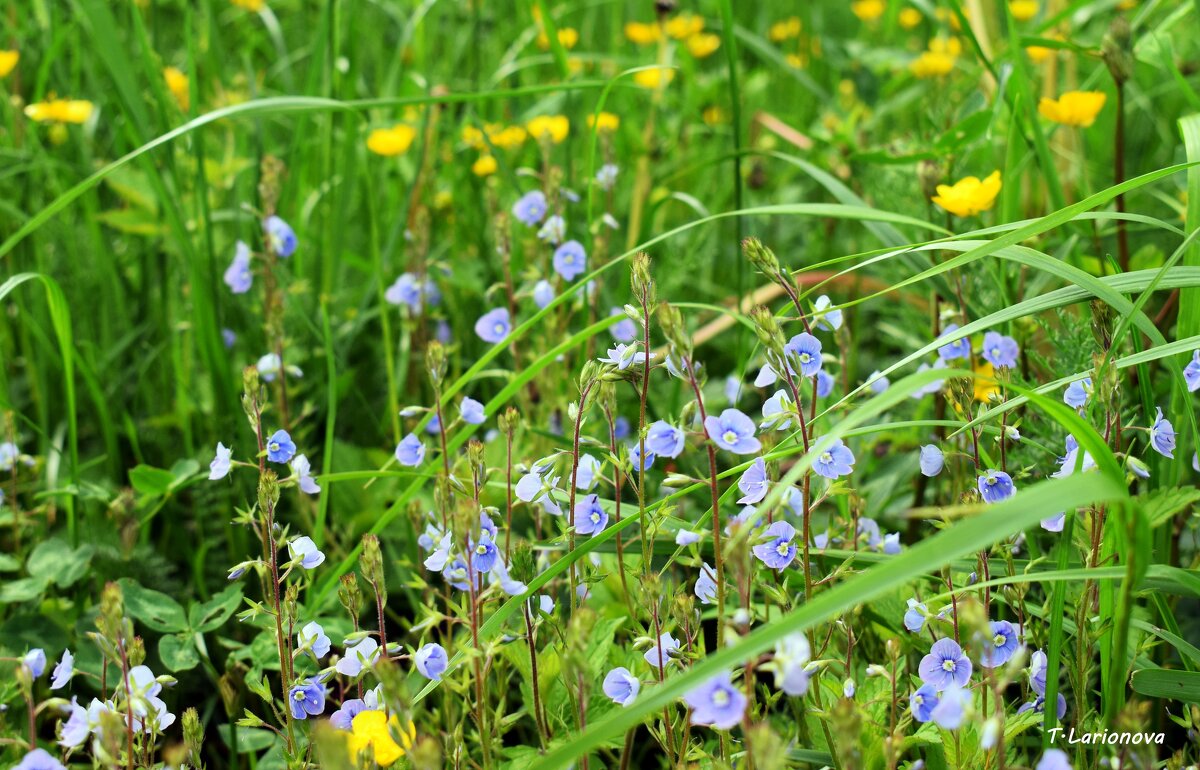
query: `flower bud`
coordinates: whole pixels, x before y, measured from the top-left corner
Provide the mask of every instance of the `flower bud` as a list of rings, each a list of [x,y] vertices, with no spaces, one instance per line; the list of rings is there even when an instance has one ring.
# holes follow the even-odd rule
[[[1118,87],[1132,78],[1134,70],[1134,61],[1132,51],[1132,29],[1127,19],[1123,16],[1118,16],[1113,21],[1101,44],[1101,55]]]
[[[188,750],[190,763],[195,767],[199,767],[203,741],[203,728],[197,710],[189,706],[182,715],[182,727],[184,742]]]
[[[372,534],[363,535],[363,547],[360,559],[360,568],[366,581],[370,583],[380,598],[386,597],[383,559],[378,537]]]
[[[258,489],[258,503],[259,515],[265,518],[269,512],[273,511],[280,497],[280,490],[277,476],[274,470],[267,469],[260,475]]]
[[[434,386],[438,387],[444,378],[447,370],[447,360],[444,346],[438,340],[433,340],[428,345],[425,358],[427,371]]]
[[[338,593],[338,599],[341,604],[353,618],[357,618],[361,601],[361,591],[356,573],[351,572],[342,576],[339,582]]]
[[[778,280],[781,270],[777,257],[755,237],[749,237],[742,241],[743,253],[756,268],[765,275],[773,280]]]

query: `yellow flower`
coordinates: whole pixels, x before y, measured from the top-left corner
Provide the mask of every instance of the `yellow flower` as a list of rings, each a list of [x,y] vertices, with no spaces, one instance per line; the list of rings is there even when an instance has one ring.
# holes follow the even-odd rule
[[[991,209],[1002,186],[1000,171],[996,170],[982,181],[974,176],[968,176],[952,185],[937,185],[937,195],[933,196],[932,201],[943,209],[954,215],[962,217],[969,216]]]
[[[182,71],[175,67],[166,67],[163,71],[164,79],[168,88],[180,106],[182,110],[187,111],[189,107],[190,94],[189,91],[189,81],[187,76]]]
[[[915,8],[908,7],[901,10],[898,17],[899,22],[902,27],[907,30],[915,29],[921,22],[923,17],[920,11]]]
[[[497,172],[497,160],[491,154],[486,154],[481,156],[472,164],[472,171],[476,176],[483,177],[489,176]]]
[[[368,137],[367,146],[370,151],[383,156],[395,156],[407,152],[416,137],[416,130],[412,127],[405,124],[398,124],[390,128],[382,128],[373,130]]]
[[[19,60],[19,52],[16,50],[0,50],[0,78],[5,77],[13,71]]]
[[[233,5],[249,11],[256,12],[261,11],[265,6],[264,0],[229,0]]]
[[[555,144],[561,143],[567,136],[569,132],[569,122],[566,116],[559,115],[557,116],[538,116],[529,121],[526,126],[529,136],[539,141],[548,138]]]
[[[588,116],[587,121],[589,128],[595,127],[598,133],[610,133],[616,131],[620,123],[620,119],[617,115],[607,112],[601,112],[598,117],[591,115]]]
[[[801,70],[805,65],[805,61],[802,56],[795,54],[788,54],[785,58],[788,65]]]
[[[777,43],[785,41],[789,39],[799,37],[801,30],[801,20],[797,17],[793,16],[775,23],[770,26],[768,35],[770,40]]]
[[[410,721],[407,730],[401,728],[398,718],[394,715],[389,719],[381,710],[371,710],[361,712],[353,718],[348,743],[349,754],[352,761],[365,759],[383,767],[390,767],[411,748],[415,739],[415,725]],[[393,738],[393,731],[400,737],[400,744]]]
[[[686,44],[689,51],[694,58],[704,58],[715,52],[720,47],[721,39],[718,35],[714,34],[701,33],[688,38]]]
[[[528,136],[528,132],[521,126],[512,125],[505,127],[492,126],[499,130],[493,131],[489,129],[488,135],[493,145],[505,149],[512,149],[519,148],[526,140]]]
[[[1000,389],[994,375],[994,366],[989,362],[984,361],[973,369],[977,376],[974,380],[974,397],[976,401],[987,403],[991,401],[992,395],[1000,395]]]
[[[626,37],[632,42],[639,45],[647,45],[657,42],[660,38],[661,32],[659,26],[653,23],[630,22],[626,24],[624,29]]]
[[[1019,21],[1027,21],[1033,18],[1037,15],[1039,8],[1037,0],[1010,0],[1008,7],[1010,12],[1015,19]]]
[[[851,9],[855,16],[865,22],[872,22],[878,20],[886,10],[886,6],[884,0],[855,0],[851,5]]]
[[[46,102],[32,103],[25,107],[25,115],[35,122],[70,123],[80,124],[86,122],[93,113],[94,106],[90,101],[77,100],[52,99]]]
[[[711,105],[703,110],[702,115],[702,119],[705,124],[711,126],[721,124],[727,122],[725,114],[721,107],[716,105]]]
[[[938,7],[935,11],[935,18],[939,21],[948,23],[955,32],[961,32],[961,23],[957,14],[947,8]],[[962,8],[963,15],[969,18],[968,11],[966,7]]]
[[[956,38],[935,38],[929,41],[928,49],[910,64],[910,69],[916,77],[921,78],[941,77],[946,75],[953,70],[957,57],[961,52],[961,42]]]
[[[562,47],[569,50],[574,48],[577,44],[579,39],[579,34],[577,30],[572,28],[560,28],[557,32],[557,37]],[[542,30],[537,39],[537,45],[543,50],[549,50],[550,47],[548,35]]]
[[[669,83],[674,79],[675,73],[674,69],[664,68],[656,68],[640,71],[634,74],[634,79],[636,84],[644,88],[651,89],[656,89]]]
[[[1051,57],[1055,53],[1055,49],[1042,46],[1028,46],[1024,49],[1033,63],[1040,63]]]
[[[698,34],[704,29],[705,23],[702,17],[684,13],[674,17],[665,23],[665,30],[668,36],[677,40],[682,40]]]
[[[1092,125],[1106,101],[1106,93],[1090,91],[1070,91],[1062,94],[1057,100],[1043,97],[1039,102],[1038,111],[1043,117],[1060,124],[1079,127],[1088,127]]]

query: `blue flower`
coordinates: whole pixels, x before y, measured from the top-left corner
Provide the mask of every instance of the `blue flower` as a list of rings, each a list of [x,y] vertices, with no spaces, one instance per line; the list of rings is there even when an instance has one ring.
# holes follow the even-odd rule
[[[228,349],[232,348],[236,342],[237,336],[235,332],[228,328],[222,328],[221,333],[224,346]]]
[[[370,666],[378,659],[380,652],[378,641],[369,636],[362,639],[359,643],[347,647],[344,656],[339,659],[335,667],[336,671],[348,677],[357,677],[362,671],[365,666]]]
[[[603,680],[603,692],[614,702],[623,706],[629,706],[635,699],[640,689],[641,681],[627,669],[623,667],[617,667],[608,673]]]
[[[890,380],[876,369],[867,379],[867,383],[872,392],[876,394],[883,394],[890,386]]]
[[[277,256],[284,258],[290,257],[295,252],[297,245],[297,238],[291,226],[278,216],[272,215],[265,221],[265,228],[268,244]]]
[[[729,673],[721,673],[685,694],[684,699],[691,709],[690,723],[694,725],[707,725],[719,729],[729,729],[735,726],[742,720],[747,704],[747,699],[740,689],[734,686]]]
[[[761,443],[755,436],[756,429],[752,420],[739,410],[731,408],[723,411],[719,417],[710,415],[704,422],[707,435],[721,448],[737,454],[749,454],[757,452],[761,449]]]
[[[812,465],[814,472],[823,477],[833,479],[852,473],[855,460],[853,453],[846,447],[841,439],[836,439],[834,444],[817,456]]]
[[[991,637],[982,640],[982,650],[980,654],[980,664],[987,668],[993,668],[1004,664],[1013,656],[1020,647],[1019,636],[1016,628],[1009,621],[991,621],[989,625]]]
[[[616,164],[606,163],[597,171],[595,176],[597,185],[600,189],[607,192],[612,189],[615,184],[619,172],[619,168]]]
[[[223,478],[230,472],[231,466],[231,457],[232,449],[224,446],[220,441],[216,448],[214,459],[210,462],[210,469],[209,480],[218,480]]]
[[[1176,446],[1176,435],[1171,423],[1163,417],[1163,413],[1161,407],[1156,407],[1156,418],[1150,429],[1150,442],[1153,449],[1165,457],[1174,458],[1173,452]]]
[[[639,473],[646,471],[651,467],[655,461],[656,457],[655,453],[650,449],[649,445],[646,446],[646,454],[644,460],[640,457],[641,451],[641,446],[639,442],[631,442],[629,446],[629,457],[632,467]]]
[[[781,389],[776,391],[762,406],[763,421],[760,425],[763,430],[788,429],[792,422],[791,414],[793,410],[792,402],[787,392]]]
[[[910,695],[909,702],[909,708],[914,720],[919,723],[925,723],[931,721],[933,711],[937,706],[939,702],[937,691],[931,684],[923,684],[920,688]]]
[[[1131,455],[1126,455],[1126,465],[1130,471],[1137,477],[1143,479],[1149,479],[1151,475],[1149,467],[1141,460]]]
[[[323,628],[319,623],[312,621],[302,627],[298,634],[298,644],[299,648],[308,650],[317,662],[330,653],[331,641],[325,633]]]
[[[534,190],[521,197],[512,208],[512,214],[519,221],[528,226],[536,225],[544,218],[547,212],[547,203],[545,195],[539,190]]]
[[[607,363],[615,366],[620,370],[625,370],[632,364],[643,364],[647,362],[648,358],[646,353],[638,351],[638,344],[628,345],[619,342],[614,348],[608,349],[607,356],[597,359],[603,363]],[[650,358],[655,357],[652,352]]]
[[[504,308],[496,308],[486,313],[477,320],[474,327],[476,334],[485,341],[493,344],[501,342],[511,332],[511,323],[508,310]]]
[[[954,730],[961,726],[966,718],[966,713],[971,704],[971,696],[969,690],[961,686],[951,685],[940,693],[938,703],[929,714],[933,722],[944,729]]]
[[[296,446],[287,431],[280,429],[270,436],[267,442],[267,456],[270,461],[277,463],[286,464],[292,459],[296,452]]]
[[[949,638],[943,638],[933,643],[930,653],[922,658],[918,670],[921,680],[940,691],[952,686],[964,687],[968,683],[972,670],[971,662],[957,642]]]
[[[251,269],[251,255],[249,247],[243,242],[239,240],[236,245],[234,258],[224,273],[223,279],[233,294],[242,294],[247,292],[252,288],[253,276]]]
[[[815,302],[813,308],[813,318],[818,329],[829,331],[835,331],[841,328],[843,321],[843,310],[836,308],[831,309],[832,303],[828,295],[820,295]]]
[[[1035,770],[1072,770],[1072,766],[1066,753],[1059,749],[1055,749],[1051,748],[1046,750],[1036,766]]]
[[[61,658],[52,671],[50,689],[55,690],[60,689],[68,684],[74,673],[74,657],[69,649],[64,649]]]
[[[405,305],[415,313],[421,313],[423,302],[427,300],[431,306],[439,305],[441,298],[440,292],[432,279],[426,278],[423,283],[413,273],[405,272],[399,276],[396,280],[385,292],[385,301],[393,305]]]
[[[704,604],[713,604],[716,597],[717,586],[715,573],[713,569],[707,562],[703,562],[701,570],[694,587],[694,592],[697,598]]]
[[[596,476],[602,468],[602,462],[593,456],[585,454],[581,454],[575,476],[575,484],[577,489],[583,490],[587,490],[594,486]]]
[[[1075,381],[1069,384],[1065,390],[1063,398],[1064,402],[1075,409],[1082,409],[1087,403],[1093,392],[1093,385],[1091,377],[1085,377],[1084,379]]]
[[[39,748],[35,748],[27,753],[21,761],[21,762],[14,766],[13,770],[66,770],[66,768],[53,756],[43,749]]]
[[[425,432],[430,435],[438,435],[441,430],[441,426],[440,417],[435,413],[431,415],[431,416],[425,427]]]
[[[969,358],[971,354],[971,345],[969,340],[965,337],[946,344],[939,347],[938,352],[940,359],[944,361],[949,361],[961,358]],[[950,324],[944,330],[938,339],[943,339],[950,336],[960,328],[955,324]]]
[[[549,281],[542,279],[533,287],[532,296],[539,309],[543,309],[549,305],[554,299],[556,295],[553,286]]]
[[[928,611],[927,606],[923,603],[919,602],[914,598],[910,598],[907,602],[908,608],[903,617],[904,626],[911,632],[917,633],[921,631],[925,623],[928,616]]]
[[[469,397],[464,397],[459,407],[461,417],[466,423],[474,425],[482,424],[486,420],[485,407],[481,402]]]
[[[1012,368],[1016,366],[1019,352],[1019,348],[1015,340],[1011,337],[1003,335],[993,331],[985,333],[981,352],[981,356],[996,368]]]
[[[514,488],[517,498],[525,502],[533,502],[555,488],[559,480],[557,477],[551,478],[544,478],[550,469],[546,466],[535,463],[533,468],[520,479]]]
[[[577,533],[584,535],[594,535],[599,533],[607,526],[608,514],[600,504],[597,495],[593,494],[585,497],[574,508],[572,523]]]
[[[794,541],[796,533],[792,525],[784,521],[776,521],[768,527],[760,539],[762,542],[752,548],[754,556],[770,568],[781,571],[790,565],[794,559],[797,551],[797,547]]]
[[[299,454],[294,457],[290,464],[296,479],[297,484],[302,492],[311,495],[319,493],[321,490],[311,473],[311,466],[309,461],[305,455]]]
[[[643,656],[647,663],[656,668],[664,668],[672,659],[672,654],[678,652],[680,648],[679,642],[668,632],[663,632],[657,641],[645,652]]]
[[[821,344],[820,340],[810,333],[803,332],[792,337],[785,346],[785,350],[799,365],[800,371],[805,377],[815,376],[822,366]]]
[[[811,646],[806,636],[802,633],[791,633],[782,638],[776,645],[772,661],[768,664],[774,671],[775,686],[789,696],[803,696],[807,691],[811,674],[806,667],[811,657]]]
[[[736,502],[741,505],[758,503],[766,496],[769,486],[765,463],[762,458],[757,458],[747,470],[743,473],[738,482],[738,487],[744,496]]]
[[[1055,478],[1060,478],[1072,475],[1078,466],[1081,473],[1096,468],[1094,458],[1084,450],[1080,459],[1080,450],[1077,439],[1072,435],[1068,435],[1065,440],[1065,454],[1058,459],[1060,469],[1051,475]]]
[[[672,458],[677,458],[684,448],[685,444],[685,435],[683,431],[667,422],[659,420],[649,426],[645,441],[647,450],[661,456]]]
[[[480,573],[490,572],[498,558],[498,550],[488,532],[481,532],[479,543],[472,545],[472,558],[470,566],[473,571]]]
[[[741,395],[741,388],[742,384],[740,378],[732,374],[726,377],[724,389],[724,394],[730,405],[736,405]]]
[[[1062,532],[1065,524],[1065,511],[1057,514],[1049,518],[1040,520],[1040,526],[1045,530],[1051,532]]]
[[[435,681],[440,681],[448,666],[448,657],[446,651],[439,643],[427,643],[417,650],[413,658],[414,663],[419,673],[426,678]]]
[[[689,530],[681,529],[676,532],[675,543],[682,548],[699,542],[702,538],[701,534]]]
[[[1015,486],[1010,475],[1002,471],[992,469],[988,469],[985,473],[979,476],[977,480],[978,491],[985,502],[996,503],[1011,497],[1015,491]]]
[[[44,650],[40,648],[35,648],[28,651],[24,656],[22,660],[23,667],[30,673],[31,677],[35,679],[40,678],[44,671],[47,663],[47,659]]]
[[[288,547],[291,560],[299,562],[300,566],[307,570],[313,569],[325,561],[325,556],[318,548],[313,540],[307,536],[302,536],[289,542]]]
[[[882,552],[887,555],[895,555],[901,552],[900,532],[892,532],[885,535],[882,546]]]
[[[553,261],[554,270],[566,281],[572,281],[586,270],[587,262],[587,254],[582,244],[575,240],[570,240],[559,246],[554,252]]]
[[[834,377],[823,369],[817,372],[816,379],[817,379],[816,394],[818,398],[825,398],[831,394],[835,383]]]
[[[1029,671],[1031,688],[1036,695],[1035,700],[1024,704],[1018,709],[1018,713],[1023,713],[1031,710],[1040,713],[1044,711],[1045,697],[1047,682],[1047,655],[1039,649],[1031,655]],[[1057,716],[1061,720],[1065,714],[1067,705],[1065,698],[1060,691],[1057,696]]]
[[[1193,352],[1193,359],[1185,367],[1183,373],[1186,385],[1189,392],[1194,392],[1200,389],[1200,349]]]
[[[310,715],[315,716],[322,714],[325,707],[325,686],[315,677],[293,686],[289,692],[289,706],[293,717],[298,720],[306,720]]]
[[[944,455],[938,446],[931,444],[921,446],[919,461],[920,470],[922,474],[928,477],[934,477],[940,474],[944,467]]]
[[[425,447],[423,443],[415,434],[410,432],[397,446],[395,452],[395,457],[400,464],[409,467],[414,467],[418,466],[423,462],[425,455]]]
[[[610,327],[610,332],[614,339],[620,342],[629,343],[634,342],[637,336],[637,327],[633,321],[625,313],[623,309],[614,307],[610,309],[609,316],[624,316],[622,319]]]
[[[625,416],[618,416],[614,421],[614,431],[616,440],[621,440],[629,436],[631,432],[630,421]]]
[[[565,236],[565,221],[560,215],[553,215],[547,219],[537,234],[538,238],[553,244],[559,244]]]

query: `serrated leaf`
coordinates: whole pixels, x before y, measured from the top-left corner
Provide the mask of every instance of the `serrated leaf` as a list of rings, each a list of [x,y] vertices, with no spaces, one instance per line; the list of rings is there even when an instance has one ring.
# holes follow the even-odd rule
[[[176,601],[166,594],[143,587],[131,579],[125,578],[118,581],[124,592],[125,604],[129,615],[154,630],[166,633],[174,633],[188,630],[188,623],[183,609]]]
[[[191,636],[184,634],[179,635],[168,635],[161,638],[158,649],[159,656],[166,668],[173,672],[186,671],[196,667],[200,661],[199,655]]]
[[[1193,487],[1178,488],[1172,487],[1159,489],[1147,495],[1137,497],[1134,502],[1141,507],[1150,523],[1151,528],[1156,528],[1186,509],[1200,501],[1200,489]]]

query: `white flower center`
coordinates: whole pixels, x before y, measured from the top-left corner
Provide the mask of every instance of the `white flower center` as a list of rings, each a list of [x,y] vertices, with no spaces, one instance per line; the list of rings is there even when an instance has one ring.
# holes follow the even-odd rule
[[[725,690],[718,690],[713,693],[712,700],[713,704],[718,707],[723,707],[728,705],[730,698],[728,694]]]
[[[953,673],[956,669],[956,665],[955,661],[948,659],[943,661],[942,666],[944,671]]]
[[[498,323],[494,327],[494,333],[497,335],[505,335],[505,325]]]
[[[777,545],[775,550],[779,556],[786,556],[790,548],[790,543],[787,541],[781,541]]]
[[[799,353],[799,359],[801,363],[809,363],[811,360],[811,355],[805,352]]]
[[[998,633],[993,637],[993,642],[996,647],[1000,647],[1004,646],[1007,640],[1006,635]]]
[[[820,460],[824,463],[829,463],[833,461],[832,454],[827,451],[822,453]]]
[[[737,433],[732,430],[727,430],[721,435],[725,443],[731,444],[735,443],[738,439]]]
[[[600,514],[594,512],[590,515],[590,519],[593,524],[598,524],[601,518]]]

